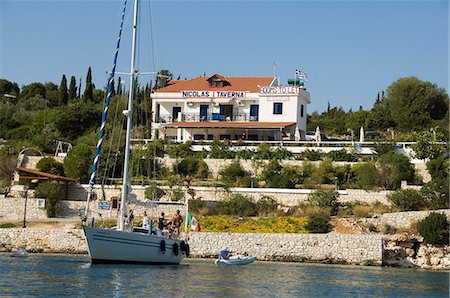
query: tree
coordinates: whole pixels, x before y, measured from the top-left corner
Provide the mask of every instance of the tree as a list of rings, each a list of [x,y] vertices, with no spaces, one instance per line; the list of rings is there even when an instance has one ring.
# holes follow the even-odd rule
[[[91,163],[93,159],[93,150],[85,144],[80,144],[75,146],[68,154],[63,163],[65,173],[68,177],[75,178],[79,179],[82,184],[88,182],[89,177],[90,173],[90,169]]]
[[[308,202],[313,205],[322,208],[330,208],[330,214],[332,215],[336,215],[338,210],[339,204],[338,199],[339,195],[337,191],[333,190],[316,190],[308,195]]]
[[[73,76],[71,76],[69,88],[68,93],[68,100],[70,101],[77,98],[77,93],[76,78]]]
[[[66,105],[68,101],[68,93],[66,76],[63,74],[60,85],[59,90],[59,100],[58,104],[59,106]]]
[[[45,157],[41,159],[40,159],[38,163],[37,162],[36,167],[39,171],[56,175],[60,175],[60,176],[64,175],[64,170],[63,165],[55,160],[54,158],[50,157]]]
[[[449,245],[449,231],[448,229],[449,223],[444,213],[440,213],[432,212],[424,219],[418,222],[418,226],[417,226],[419,234],[423,236],[425,243],[436,244],[442,244]]]
[[[17,83],[11,82],[7,80],[3,79],[0,79],[0,95],[8,94],[13,95],[18,95],[20,91],[18,86]]]
[[[410,162],[408,157],[404,155],[396,153],[389,153],[380,157],[377,165],[380,172],[380,178],[383,186],[384,186],[388,189],[396,189],[400,187],[401,181],[405,180],[409,182],[414,182],[415,176],[415,172],[414,168]]]
[[[85,90],[83,96],[84,100],[89,101],[93,100],[93,89],[92,78],[92,74],[91,67],[89,67],[88,70],[86,77],[86,85]]]
[[[401,189],[392,193],[387,196],[388,200],[393,206],[397,208],[401,211],[419,211],[425,205],[420,193],[418,191],[411,189]]]
[[[59,211],[59,205],[61,197],[61,188],[56,182],[47,181],[38,185],[35,191],[35,197],[39,198],[43,198],[47,201],[45,206],[47,217],[52,218],[57,216]]]
[[[37,95],[41,95],[44,99],[46,96],[46,90],[45,86],[41,83],[31,83],[31,84],[23,86],[22,91],[20,95],[20,97],[22,100],[26,100]]]
[[[172,80],[172,76],[173,77],[172,73],[168,70],[167,70],[164,69],[159,71],[156,77],[156,80],[155,89],[159,89],[165,87],[170,80]]]
[[[415,77],[406,77],[398,80],[390,85],[387,89],[387,96],[383,103],[389,108],[390,115],[395,123],[397,128],[404,132],[412,130],[421,130],[430,126],[434,120],[440,120],[444,118],[449,108],[449,98],[444,88],[440,88],[430,82],[420,80]]]

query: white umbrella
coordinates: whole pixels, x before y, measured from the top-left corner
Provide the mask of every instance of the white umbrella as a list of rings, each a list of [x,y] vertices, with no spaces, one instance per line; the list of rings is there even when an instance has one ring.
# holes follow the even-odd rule
[[[364,129],[362,126],[360,129],[360,141],[361,143],[364,142]]]
[[[321,138],[320,129],[318,125],[316,128],[316,140],[317,142],[321,142]]]

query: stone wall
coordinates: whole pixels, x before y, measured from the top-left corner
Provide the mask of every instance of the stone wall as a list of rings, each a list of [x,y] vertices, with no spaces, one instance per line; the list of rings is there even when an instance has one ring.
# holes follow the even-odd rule
[[[230,188],[227,191],[221,188],[203,187],[191,187],[195,192],[195,197],[208,201],[219,201],[224,199],[231,193],[239,193],[251,196],[256,200],[264,196],[271,196],[280,204],[284,206],[295,206],[300,202],[307,200],[309,194],[315,190],[308,189],[286,189],[264,188]],[[340,202],[353,202],[357,201],[370,204],[378,202],[391,206],[386,196],[393,191],[369,191],[353,189],[338,190]],[[121,191],[120,188],[112,186],[105,186],[103,190],[97,184],[94,189],[97,198],[101,198],[104,191],[106,200],[113,198],[120,198]],[[69,187],[68,196],[68,200],[86,200],[88,185],[75,185]],[[141,186],[133,186],[133,190],[131,196],[131,201],[145,201],[144,198],[145,187]],[[166,195],[161,200],[161,202],[170,202],[170,193],[171,191],[169,187],[160,187],[166,191]],[[184,197],[190,197],[186,192]]]
[[[441,209],[443,210],[420,211],[400,212],[390,213],[386,213],[381,216],[381,225],[387,224],[398,229],[408,229],[414,224],[428,216],[432,212],[437,212],[444,213],[450,222],[450,209]]]
[[[365,265],[382,265],[382,237],[377,235],[350,235],[328,234],[270,234],[236,233],[192,233],[189,240],[192,257],[216,257],[221,247],[228,246],[234,253],[255,255],[258,260],[339,263]],[[16,251],[20,248],[25,248],[28,252],[45,253],[87,253],[82,229],[38,229],[29,228],[25,229],[0,229],[0,252]]]
[[[80,229],[48,229],[26,228],[24,229],[0,229],[0,252],[5,252],[16,251],[20,248],[25,248],[28,252],[35,253],[64,253],[85,254],[87,251],[83,231]]]
[[[382,237],[378,235],[355,235],[333,234],[267,234],[245,233],[191,233],[190,238],[191,254],[196,257],[216,257],[220,249],[226,246],[233,252],[239,254],[246,254],[256,256],[258,260],[279,261],[316,262],[335,263],[340,263],[364,265],[382,265]]]

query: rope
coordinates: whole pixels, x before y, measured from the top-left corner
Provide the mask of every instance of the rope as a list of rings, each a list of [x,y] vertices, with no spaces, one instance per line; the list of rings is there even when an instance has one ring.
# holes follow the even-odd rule
[[[125,0],[123,6],[120,28],[118,36],[116,50],[114,55],[114,59],[112,68],[108,82],[108,93],[105,101],[105,105],[102,118],[102,122],[97,145],[95,158],[94,159],[92,172],[89,183],[89,188],[85,210],[84,221],[87,220],[89,204],[95,182],[95,180],[99,159],[101,149],[105,130],[107,114],[113,86],[114,82],[114,78],[118,55],[119,51],[122,32],[125,14],[127,0]]]

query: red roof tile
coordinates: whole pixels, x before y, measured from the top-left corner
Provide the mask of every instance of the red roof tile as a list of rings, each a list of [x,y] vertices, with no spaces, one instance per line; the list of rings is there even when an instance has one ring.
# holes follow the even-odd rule
[[[175,82],[175,84],[172,84],[160,89],[156,90],[157,93],[162,92],[177,92],[189,90],[202,90],[206,91],[210,90],[225,91],[236,91],[259,92],[260,90],[259,86],[270,86],[276,78],[274,77],[223,77],[216,74],[212,76],[204,76],[196,78],[189,80],[180,80]],[[208,79],[213,77],[221,78],[230,84],[224,87],[214,87],[210,86]]]

